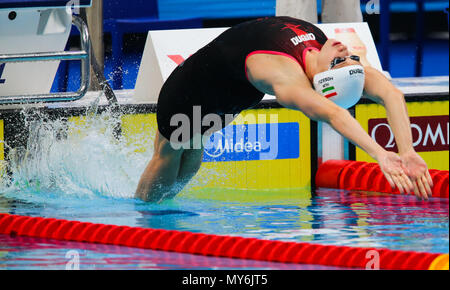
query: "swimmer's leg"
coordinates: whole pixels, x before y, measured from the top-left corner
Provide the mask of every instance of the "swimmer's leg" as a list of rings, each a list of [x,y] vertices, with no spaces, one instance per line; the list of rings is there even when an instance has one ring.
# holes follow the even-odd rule
[[[173,188],[176,182],[180,170],[181,158],[183,154],[183,149],[176,150],[172,148],[170,141],[157,132],[154,145],[154,154],[152,158],[141,177],[135,194],[135,197],[145,201],[158,202],[172,195]]]
[[[204,148],[203,145],[201,149],[188,149],[184,150],[181,159],[180,168],[179,170],[175,187],[173,189],[169,198],[172,198],[182,190],[197,173],[201,166],[203,157]]]

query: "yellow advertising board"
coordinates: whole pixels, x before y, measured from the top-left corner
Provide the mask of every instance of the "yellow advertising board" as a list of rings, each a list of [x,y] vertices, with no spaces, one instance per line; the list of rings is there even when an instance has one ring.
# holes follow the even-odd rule
[[[195,189],[208,188],[253,189],[257,190],[270,189],[287,189],[292,190],[311,186],[310,125],[310,120],[300,112],[282,108],[271,108],[269,109],[257,109],[244,111],[228,126],[232,133],[228,136],[224,133],[226,129],[215,133],[213,137],[215,141],[210,148],[205,149],[202,166],[196,178],[197,182],[194,186]],[[123,132],[125,136],[131,140],[136,136],[142,136],[143,131],[152,132],[148,135],[153,136],[157,129],[155,114],[135,114],[122,117]],[[249,136],[252,129],[259,135],[256,139]],[[238,138],[239,132],[244,133]]]
[[[437,101],[425,101],[407,102],[407,106],[410,117],[414,148],[425,161],[430,169],[449,170],[449,100]],[[356,118],[367,132],[382,146],[387,150],[392,151],[396,151],[396,146],[394,136],[386,118],[386,112],[383,106],[376,104],[358,104],[355,110]],[[366,153],[358,148],[356,150],[356,161],[376,162]]]

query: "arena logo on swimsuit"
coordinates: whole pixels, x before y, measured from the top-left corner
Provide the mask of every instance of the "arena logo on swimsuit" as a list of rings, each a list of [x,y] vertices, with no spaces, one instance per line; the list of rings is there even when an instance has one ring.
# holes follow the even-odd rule
[[[307,33],[309,34],[304,34],[291,38],[291,42],[296,46],[301,43],[305,42],[306,41],[312,41],[316,39],[315,35],[312,33]]]
[[[212,135],[209,141],[205,146],[205,153],[203,159],[204,162],[245,161],[255,160],[298,159],[300,150],[299,131],[299,123],[269,123],[267,124],[256,124],[230,125]]]

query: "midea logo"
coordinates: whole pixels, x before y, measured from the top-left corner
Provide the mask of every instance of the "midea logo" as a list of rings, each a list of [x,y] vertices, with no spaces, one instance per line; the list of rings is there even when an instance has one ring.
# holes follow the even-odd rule
[[[205,146],[205,154],[213,158],[217,158],[221,156],[225,153],[240,153],[247,152],[245,153],[256,152],[262,152],[262,146],[261,142],[257,141],[251,142],[253,141],[246,141],[242,138],[235,143],[233,137],[229,138],[225,138],[224,134],[220,131],[213,134],[213,141]]]

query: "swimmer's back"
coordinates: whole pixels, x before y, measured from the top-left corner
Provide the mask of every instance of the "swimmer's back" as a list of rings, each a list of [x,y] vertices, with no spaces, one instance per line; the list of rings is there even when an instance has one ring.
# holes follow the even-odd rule
[[[283,54],[294,58],[303,66],[303,53],[309,49],[320,49],[327,39],[321,30],[312,24],[304,21],[288,17],[269,17],[246,22],[228,29],[207,45],[199,50],[174,70],[162,87],[158,101],[157,112],[158,126],[161,133],[168,139],[175,128],[169,124],[171,117],[176,114],[183,114],[192,119],[192,110],[194,106],[201,106],[202,117],[211,113],[220,115],[231,114],[235,115],[258,104],[265,95],[256,89],[246,78],[246,58],[251,54],[257,52]],[[202,128],[202,133],[207,129]]]
[[[198,52],[200,56],[208,51],[214,51],[217,57],[222,59],[222,63],[227,65],[226,69],[235,79],[246,80],[245,69],[245,60],[251,53],[258,52],[274,53],[275,52],[288,55],[296,59],[303,68],[304,66],[303,58],[305,50],[316,49],[320,50],[327,39],[325,35],[317,26],[305,21],[289,17],[268,17],[242,23],[231,28],[224,32],[220,35],[203,49]]]

